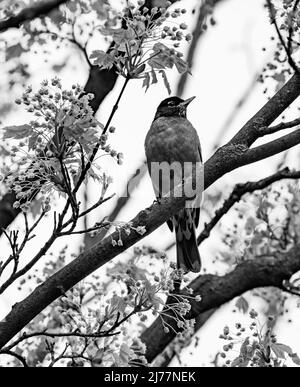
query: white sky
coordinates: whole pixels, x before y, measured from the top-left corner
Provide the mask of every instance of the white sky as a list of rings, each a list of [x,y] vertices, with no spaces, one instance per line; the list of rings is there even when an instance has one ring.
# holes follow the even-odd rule
[[[185,97],[198,96],[189,107],[188,117],[198,131],[205,161],[211,156],[213,145],[217,138],[220,128],[251,81],[255,73],[260,70],[272,51],[272,46],[269,38],[273,30],[268,21],[266,13],[263,9],[263,0],[225,0],[217,8],[215,14],[217,25],[209,29],[198,48],[194,67],[185,92]],[[161,100],[168,96],[162,82],[150,88],[146,95],[139,81],[132,81],[129,85],[112,124],[117,128],[116,134],[111,136],[113,148],[124,153],[125,157],[123,166],[115,166],[110,160],[108,167],[115,180],[116,187],[122,192],[129,172],[134,172],[144,158],[144,138],[150,126],[157,106]],[[225,324],[237,322],[237,314],[231,314],[232,306],[223,306],[200,332],[200,340],[196,355],[191,356],[188,349],[184,357],[184,362],[191,366],[207,365],[224,343],[217,339]],[[258,164],[244,167],[222,178],[215,185],[230,193],[230,186],[238,182],[265,177],[273,171],[280,156],[276,156]],[[123,209],[118,219],[127,222],[142,209],[151,204],[154,198],[150,179],[147,175],[128,206]],[[221,143],[225,143],[266,101],[266,96],[262,93],[264,86],[258,85],[254,90],[246,105],[239,113]],[[290,325],[282,324],[279,333],[280,342],[292,345],[294,351],[300,351],[300,341],[297,334],[299,330],[299,312],[294,312],[294,323]],[[79,60],[76,56],[73,66],[64,70],[61,76],[64,86],[69,87],[74,81],[85,84],[87,74],[85,66],[79,65]],[[151,244],[158,248],[164,248],[175,238],[164,225],[142,241],[141,244]],[[215,248],[220,242],[214,233],[211,238],[202,244],[200,250],[206,268],[211,272]],[[119,80],[113,92],[109,94],[98,113],[99,120],[105,123],[123,80]],[[23,298],[23,294],[17,295],[12,288],[0,301],[0,318],[4,317],[12,304]],[[37,84],[43,79],[50,76],[47,68],[48,64],[43,64],[36,60],[32,64],[36,74],[33,83]],[[18,106],[18,114],[11,114],[4,123],[11,124],[24,123],[24,116]],[[91,221],[108,214],[115,201],[111,201],[109,205],[97,212]],[[175,72],[168,74],[175,93],[178,76]],[[191,10],[193,5],[199,3],[195,0],[182,1],[182,5]],[[97,187],[92,185],[91,200],[97,197]],[[38,241],[41,244],[48,227],[45,223],[41,229],[43,237]],[[56,243],[55,250],[66,243],[65,239]],[[38,248],[37,242],[30,246],[31,251]],[[76,247],[78,239],[72,238],[72,245]],[[292,158],[289,166],[293,166],[297,161]],[[0,243],[2,250],[6,245],[3,239]],[[261,51],[263,46],[269,49],[265,52]],[[174,256],[175,252],[171,250],[170,257]],[[257,305],[257,301],[253,301],[252,307]],[[239,316],[242,321],[245,316]],[[18,219],[16,225],[21,223]]]

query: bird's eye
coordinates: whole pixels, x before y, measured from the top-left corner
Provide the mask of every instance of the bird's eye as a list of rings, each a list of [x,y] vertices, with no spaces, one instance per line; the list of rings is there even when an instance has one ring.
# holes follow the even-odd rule
[[[175,105],[174,101],[169,101],[168,104],[168,106],[174,106]]]

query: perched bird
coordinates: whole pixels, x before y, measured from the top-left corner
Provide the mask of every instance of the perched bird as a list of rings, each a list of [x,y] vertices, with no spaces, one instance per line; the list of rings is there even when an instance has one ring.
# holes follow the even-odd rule
[[[197,132],[190,122],[186,117],[187,106],[195,97],[184,100],[178,97],[171,97],[162,101],[158,107],[153,121],[145,140],[145,149],[148,167],[155,193],[158,200],[170,191],[169,186],[172,190],[178,183],[179,178],[181,184],[183,175],[186,177],[182,172],[186,165],[190,165],[194,168],[197,163],[202,165],[202,160],[200,143]],[[201,268],[201,260],[196,240],[195,229],[199,223],[200,205],[200,194],[194,200],[192,207],[186,207],[183,209],[167,222],[171,231],[175,230],[176,235],[177,257],[177,267],[181,268],[185,271],[199,272]],[[176,166],[173,168],[162,167],[162,165]],[[170,181],[171,185],[165,184],[166,180]],[[189,175],[193,173],[190,168]]]

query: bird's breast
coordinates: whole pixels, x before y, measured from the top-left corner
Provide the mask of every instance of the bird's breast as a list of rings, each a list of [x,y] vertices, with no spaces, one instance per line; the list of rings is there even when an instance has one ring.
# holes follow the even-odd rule
[[[176,161],[180,162],[193,161],[199,161],[199,156],[198,147],[199,143],[198,136],[194,128],[187,119],[179,117],[161,117],[154,121],[147,135],[145,142],[145,147],[147,159],[149,161],[163,162],[165,161],[170,163]]]

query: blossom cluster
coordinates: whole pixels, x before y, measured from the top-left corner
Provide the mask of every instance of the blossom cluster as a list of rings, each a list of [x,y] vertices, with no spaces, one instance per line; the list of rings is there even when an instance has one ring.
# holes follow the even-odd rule
[[[257,311],[250,309],[249,316],[251,320],[248,327],[243,326],[239,321],[235,325],[235,331],[231,331],[228,325],[224,327],[223,332],[220,336],[221,339],[227,342],[223,347],[223,350],[220,354],[220,358],[225,360],[225,366],[236,367],[271,367],[284,367],[287,358],[291,359],[294,364],[300,365],[300,359],[296,353],[294,353],[290,347],[284,344],[278,342],[277,337],[273,330],[275,318],[275,316],[268,316],[266,324],[260,324]],[[236,352],[235,348],[240,344],[240,351],[238,356],[230,359],[230,352]]]
[[[267,0],[266,5],[269,15],[270,22],[273,26],[274,32],[270,39],[273,47],[275,41],[277,47],[272,51],[273,59],[265,65],[259,80],[263,82],[269,78],[276,81],[276,89],[278,90],[287,80],[290,76],[299,66],[299,48],[300,10],[300,3],[293,0]],[[264,93],[267,93],[269,87],[265,87]],[[266,46],[261,49],[266,52]]]
[[[156,73],[160,73],[169,89],[165,70],[175,67],[180,74],[188,71],[188,64],[182,59],[183,53],[178,50],[182,41],[190,42],[192,38],[191,34],[187,32],[187,25],[182,22],[176,23],[176,19],[185,14],[187,9],[176,8],[170,12],[167,8],[172,4],[166,1],[166,8],[162,8],[154,7],[150,9],[143,5],[146,3],[142,0],[138,2],[138,8],[130,3],[119,15],[119,25],[114,28],[105,26],[100,28],[103,35],[110,36],[113,42],[111,49],[107,52],[100,50],[94,50],[90,57],[94,64],[102,68],[110,69],[114,66],[118,73],[127,78],[140,78],[144,80],[143,84],[147,89],[151,83],[157,83],[157,78]]]
[[[137,262],[128,267],[127,265],[117,272],[112,274],[114,279],[126,283],[127,291],[124,289],[122,293],[123,299],[130,308],[136,309],[142,323],[148,320],[149,314],[155,317],[160,316],[166,334],[172,329],[179,337],[186,333],[192,334],[194,325],[194,320],[185,318],[191,308],[190,300],[201,301],[201,295],[194,295],[192,288],[186,288],[187,292],[182,294],[177,290],[176,285],[187,281],[183,271],[181,269],[177,269],[175,263],[166,264],[166,255],[154,252],[154,255],[146,249],[135,248],[136,260],[145,259],[148,255],[148,261],[150,258],[149,268],[151,268],[151,256],[162,261],[163,265],[162,269],[158,273],[153,266],[153,272],[146,273],[144,269],[139,269]],[[166,297],[171,297],[172,301],[165,303]],[[170,325],[170,319],[175,321]]]
[[[99,143],[100,149],[121,164],[124,156],[112,148],[108,143],[108,134],[101,134],[103,126],[94,116],[90,103],[93,98],[93,94],[85,94],[81,86],[74,84],[70,90],[63,90],[60,79],[56,77],[49,81],[45,79],[42,83],[40,89],[35,93],[30,85],[16,102],[19,105],[24,105],[26,110],[35,117],[29,124],[18,126],[11,126],[4,128],[3,140],[10,139],[16,144],[11,147],[11,155],[15,168],[7,167],[2,172],[7,188],[15,191],[17,199],[13,206],[16,208],[20,207],[23,211],[27,210],[32,198],[39,192],[45,195],[54,190],[64,194],[68,193],[67,183],[74,188],[95,146]],[[94,164],[87,172],[87,176],[101,181],[101,174],[93,170],[98,166]],[[116,128],[110,127],[108,133],[113,133]]]
[[[170,318],[174,318],[177,339],[191,336],[194,331],[194,321],[185,319],[186,314],[190,309],[189,299],[200,301],[200,296],[192,296],[192,291],[188,290],[186,295],[177,295],[174,291],[174,283],[180,281],[186,282],[187,280],[182,271],[175,268],[174,264],[168,265],[166,255],[148,248],[141,248],[137,247],[129,261],[118,262],[108,269],[106,279],[101,275],[95,274],[69,291],[45,310],[41,316],[30,323],[26,328],[28,333],[41,332],[41,339],[34,343],[30,341],[22,344],[22,352],[26,347],[37,345],[41,350],[41,356],[29,360],[34,364],[46,366],[54,361],[61,365],[74,366],[133,366],[148,365],[145,357],[146,347],[139,338],[141,329],[149,318],[160,316],[163,322],[165,330],[170,329]],[[65,263],[67,256],[67,249],[63,248],[60,253],[58,259],[51,259],[44,267],[42,273],[36,272],[30,281],[34,280],[38,283],[42,282],[62,267]],[[163,298],[173,295],[172,302],[165,307]],[[53,332],[53,337],[43,341],[42,334]],[[30,351],[29,357],[36,355],[38,351]],[[149,260],[146,267],[142,262],[143,258]],[[60,358],[60,352],[65,349],[64,356]],[[52,345],[45,350],[47,343]],[[60,334],[55,337],[55,331]],[[139,324],[135,325],[138,318]]]

